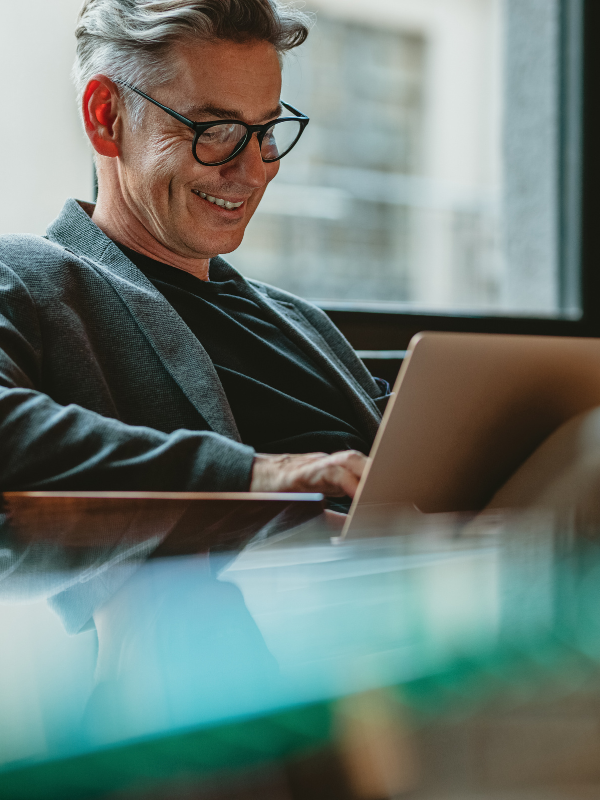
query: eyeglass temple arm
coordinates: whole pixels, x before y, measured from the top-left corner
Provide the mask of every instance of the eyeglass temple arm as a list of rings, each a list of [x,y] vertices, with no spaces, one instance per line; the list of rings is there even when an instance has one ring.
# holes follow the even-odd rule
[[[115,79],[114,82],[125,86],[146,99],[167,113],[171,116],[190,128],[195,129],[195,123],[187,118],[179,114],[172,109],[162,104],[143,92],[143,91],[132,85],[120,79]]]
[[[125,86],[155,105],[185,125],[195,130],[198,124],[179,114],[169,107],[165,106],[148,95],[138,88],[127,82],[120,79],[115,79],[114,82]],[[282,101],[282,105],[287,109],[292,112],[303,121],[309,122],[309,118],[301,112],[289,104]]]
[[[287,109],[303,120],[309,121],[309,118],[304,114],[291,105],[281,100],[281,104]]]

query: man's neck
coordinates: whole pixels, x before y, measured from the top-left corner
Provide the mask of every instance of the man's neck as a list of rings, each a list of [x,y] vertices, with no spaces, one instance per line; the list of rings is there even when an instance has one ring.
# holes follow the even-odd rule
[[[174,253],[157,240],[153,236],[135,216],[129,213],[117,203],[106,203],[100,193],[91,219],[110,239],[152,259],[187,272],[202,280],[208,281],[210,259],[187,258]]]

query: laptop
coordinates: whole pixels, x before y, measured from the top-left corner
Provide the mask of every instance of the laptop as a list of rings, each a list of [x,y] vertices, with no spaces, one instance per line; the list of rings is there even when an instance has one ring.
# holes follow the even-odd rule
[[[372,459],[362,478],[339,540],[366,536],[378,515],[408,508],[426,513],[476,512],[484,508],[496,492],[545,439],[567,420],[600,404],[600,339],[482,334],[424,332],[412,339],[370,454]]]

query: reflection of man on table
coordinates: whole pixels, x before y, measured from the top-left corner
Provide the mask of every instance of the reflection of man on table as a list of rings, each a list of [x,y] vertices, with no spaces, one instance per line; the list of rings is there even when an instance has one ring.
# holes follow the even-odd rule
[[[281,54],[303,42],[308,32],[305,16],[266,0],[158,0],[85,0],[77,30],[78,50],[75,72],[86,132],[95,151],[99,189],[96,206],[69,200],[45,237],[17,236],[0,237],[0,438],[3,456],[0,471],[3,489],[262,491],[321,491],[331,497],[353,496],[376,430],[385,391],[373,380],[346,341],[320,310],[292,295],[242,277],[218,255],[235,250],[282,158],[295,145],[308,120],[281,100]],[[61,131],[45,131],[41,144],[49,157],[60,147]]]

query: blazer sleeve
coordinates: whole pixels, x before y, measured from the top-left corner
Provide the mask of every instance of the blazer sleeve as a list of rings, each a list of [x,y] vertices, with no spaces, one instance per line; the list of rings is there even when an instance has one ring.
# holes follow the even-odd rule
[[[76,405],[61,406],[40,390],[42,383],[43,340],[34,303],[25,284],[11,269],[0,263],[0,491],[36,490],[245,491],[249,489],[254,453],[253,449],[210,431],[179,430],[169,434],[145,427],[128,425]]]

